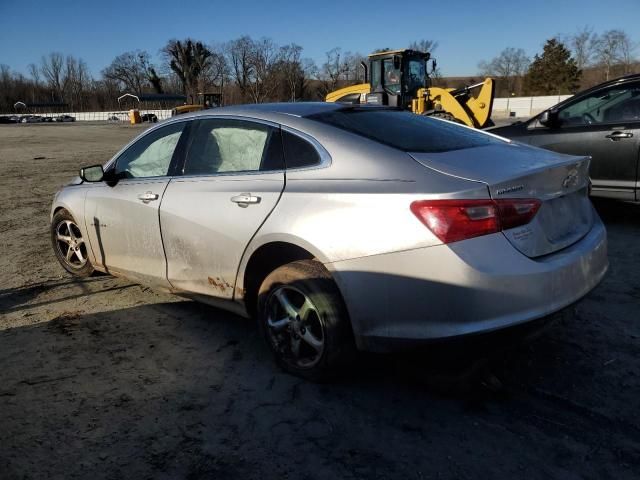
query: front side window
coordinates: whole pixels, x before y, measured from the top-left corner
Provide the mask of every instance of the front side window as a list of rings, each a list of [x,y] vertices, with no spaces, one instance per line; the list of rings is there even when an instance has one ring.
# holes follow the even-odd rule
[[[246,172],[281,168],[275,155],[279,152],[281,157],[281,147],[279,141],[279,130],[262,124],[238,120],[218,119],[207,119],[196,122],[183,173],[187,175],[209,175],[221,173]]]
[[[618,86],[595,92],[566,107],[559,111],[558,117],[561,121],[561,125],[566,127],[605,123],[612,123],[628,121],[640,121],[640,84],[634,84],[623,86]]]
[[[115,174],[124,178],[138,178],[159,177],[168,175],[169,170],[173,156],[186,122],[179,122],[155,130],[143,137],[131,146],[116,160]]]

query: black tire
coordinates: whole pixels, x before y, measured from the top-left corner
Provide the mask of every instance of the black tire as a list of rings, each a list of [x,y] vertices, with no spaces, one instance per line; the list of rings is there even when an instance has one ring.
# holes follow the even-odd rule
[[[259,328],[278,365],[287,372],[312,381],[326,381],[332,379],[354,359],[355,345],[351,327],[341,294],[331,276],[321,263],[311,260],[302,260],[290,263],[280,267],[267,276],[259,289],[257,313]],[[282,298],[297,310],[296,319],[283,307]],[[275,327],[279,322],[283,322],[288,318],[284,327]],[[297,353],[294,353],[294,343],[298,344]],[[322,340],[322,347],[318,346],[318,340]]]
[[[76,222],[72,215],[66,210],[62,209],[55,213],[52,220],[50,232],[53,249],[57,259],[65,270],[75,276],[80,277],[90,277],[95,271],[88,257],[88,245],[82,236],[82,232],[78,227]]]

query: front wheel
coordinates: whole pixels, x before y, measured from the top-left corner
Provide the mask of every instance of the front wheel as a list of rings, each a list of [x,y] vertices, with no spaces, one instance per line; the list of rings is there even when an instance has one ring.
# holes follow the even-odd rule
[[[53,248],[57,259],[65,270],[74,275],[80,277],[88,277],[94,273],[93,267],[88,257],[88,246],[83,237],[81,231],[72,215],[67,210],[60,210],[54,214],[51,226],[51,239]]]
[[[279,366],[290,373],[314,381],[322,381],[334,376],[340,367],[346,366],[353,357],[355,349],[351,327],[341,295],[330,274],[318,261],[304,260],[290,263],[277,269],[267,276],[260,288],[258,299],[258,315],[259,327]]]

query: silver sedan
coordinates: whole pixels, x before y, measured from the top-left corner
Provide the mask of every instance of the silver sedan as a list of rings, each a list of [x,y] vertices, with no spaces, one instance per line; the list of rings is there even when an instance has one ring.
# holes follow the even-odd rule
[[[555,154],[441,120],[391,109],[358,107],[323,103],[303,103],[229,107],[177,117],[147,130],[104,164],[82,169],[78,178],[56,194],[51,211],[51,236],[54,250],[63,267],[74,275],[87,276],[98,270],[259,319],[258,325],[279,364],[288,371],[314,380],[329,375],[346,363],[355,350],[385,351],[421,342],[492,331],[542,318],[575,302],[597,285],[608,269],[605,229],[589,200],[588,158]]]

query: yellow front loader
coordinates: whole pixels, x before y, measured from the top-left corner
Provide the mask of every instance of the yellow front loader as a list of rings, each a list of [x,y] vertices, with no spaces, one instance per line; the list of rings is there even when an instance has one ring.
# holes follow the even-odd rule
[[[412,50],[398,50],[375,53],[369,56],[369,65],[362,63],[365,73],[365,83],[342,88],[326,95],[326,102],[340,102],[344,103],[393,106],[411,111],[417,114],[435,116],[465,124],[471,127],[484,128],[492,125],[490,118],[494,94],[494,84],[492,79],[488,78],[477,84],[457,89],[436,87],[432,86],[427,71],[427,64],[431,54]]]

